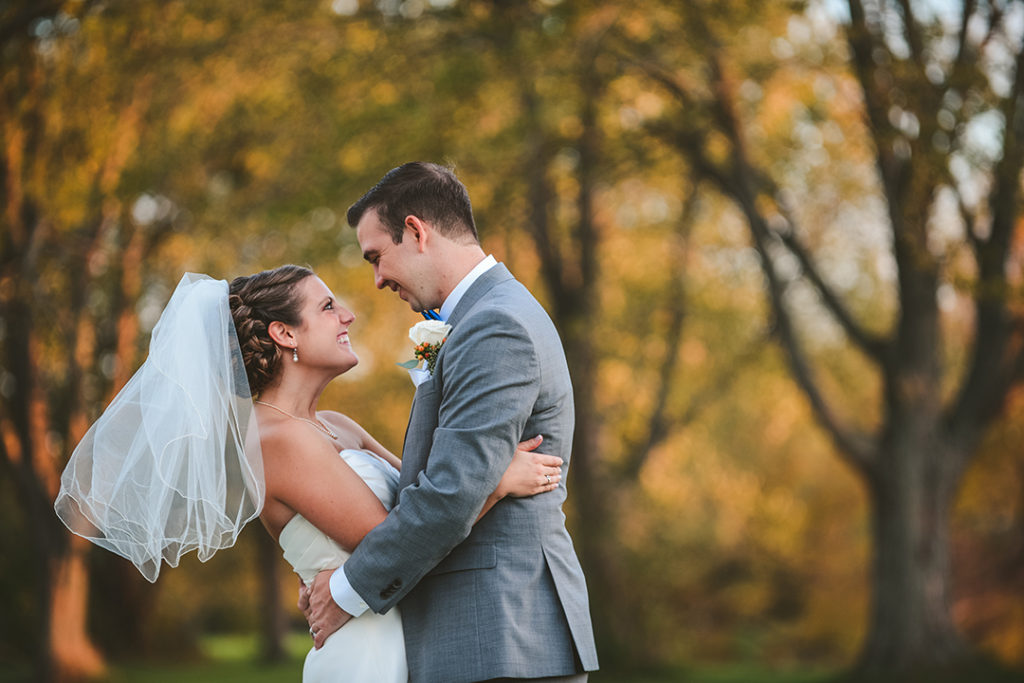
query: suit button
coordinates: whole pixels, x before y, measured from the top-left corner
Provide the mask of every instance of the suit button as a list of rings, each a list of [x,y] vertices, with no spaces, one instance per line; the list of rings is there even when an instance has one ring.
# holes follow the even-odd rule
[[[394,579],[385,589],[380,592],[381,599],[387,599],[391,597],[402,585],[401,579]]]

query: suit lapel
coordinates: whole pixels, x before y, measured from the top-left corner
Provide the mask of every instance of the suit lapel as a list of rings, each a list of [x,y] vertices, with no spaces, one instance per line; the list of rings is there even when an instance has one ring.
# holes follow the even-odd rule
[[[428,384],[422,385],[423,390],[418,388],[414,397],[404,441],[403,460],[409,467],[402,467],[401,489],[415,481],[419,471],[425,468],[432,433],[437,424],[436,414],[425,420],[423,411],[431,409],[428,404],[432,401],[437,404],[432,409],[439,409],[440,399],[432,385],[437,380],[428,380]],[[505,266],[499,263],[480,276],[465,293],[446,322],[454,327],[486,294],[498,284],[514,278]]]

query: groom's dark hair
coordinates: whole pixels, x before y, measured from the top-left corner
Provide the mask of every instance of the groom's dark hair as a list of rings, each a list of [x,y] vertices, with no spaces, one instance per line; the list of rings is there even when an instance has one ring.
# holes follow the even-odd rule
[[[450,168],[427,162],[410,162],[391,170],[373,187],[348,209],[346,217],[350,226],[356,227],[366,211],[375,210],[394,243],[399,244],[403,239],[405,218],[411,214],[433,224],[441,234],[454,241],[479,243],[468,192]]]

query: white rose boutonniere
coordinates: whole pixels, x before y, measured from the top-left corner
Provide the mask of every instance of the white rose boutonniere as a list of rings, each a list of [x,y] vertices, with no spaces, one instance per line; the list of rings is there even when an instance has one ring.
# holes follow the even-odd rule
[[[409,332],[409,337],[415,345],[414,352],[415,358],[397,365],[408,369],[412,369],[425,361],[427,372],[433,373],[437,357],[442,346],[451,330],[451,326],[439,320],[424,320],[413,326]]]

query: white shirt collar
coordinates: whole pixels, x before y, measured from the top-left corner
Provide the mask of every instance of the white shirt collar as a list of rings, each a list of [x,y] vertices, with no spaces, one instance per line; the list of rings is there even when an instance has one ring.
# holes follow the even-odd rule
[[[455,309],[464,294],[476,280],[491,268],[497,264],[496,260],[493,255],[489,255],[475,266],[458,284],[447,297],[439,310],[439,315],[442,321],[447,321]]]

